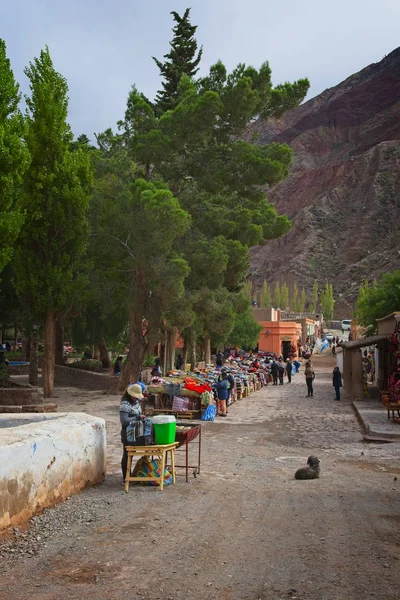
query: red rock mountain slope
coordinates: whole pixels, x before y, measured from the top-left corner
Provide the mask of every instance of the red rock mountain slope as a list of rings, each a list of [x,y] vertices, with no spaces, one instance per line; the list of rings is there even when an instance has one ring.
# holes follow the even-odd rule
[[[359,285],[365,279],[379,278],[382,273],[400,266],[400,47],[378,63],[370,65],[337,86],[328,90],[277,120],[257,121],[251,127],[250,135],[258,132],[260,144],[266,144],[274,141],[288,143],[294,149],[294,158],[289,178],[267,191],[268,198],[276,207],[279,213],[286,213],[292,221],[292,230],[283,238],[251,251],[251,273],[257,287],[261,286],[264,279],[272,283],[277,280],[296,281],[310,289],[315,278],[323,285],[327,280],[333,283],[336,297],[341,293],[350,302],[356,298]]]

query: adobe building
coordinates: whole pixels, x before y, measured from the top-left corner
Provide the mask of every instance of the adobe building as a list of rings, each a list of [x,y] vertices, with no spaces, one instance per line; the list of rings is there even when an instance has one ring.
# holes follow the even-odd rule
[[[259,335],[258,351],[273,352],[278,355],[283,354],[285,358],[289,355],[292,345],[297,349],[297,343],[300,338],[301,340],[302,328],[301,324],[294,321],[281,321],[281,311],[272,308],[268,309],[257,308],[253,308],[252,312],[254,317],[262,328],[262,330]]]

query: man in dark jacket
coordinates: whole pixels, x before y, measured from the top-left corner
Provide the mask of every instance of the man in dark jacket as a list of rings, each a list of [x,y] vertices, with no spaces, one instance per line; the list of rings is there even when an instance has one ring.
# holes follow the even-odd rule
[[[340,387],[342,387],[342,380],[340,371],[339,367],[335,367],[333,370],[333,387],[335,388],[336,396],[335,400],[339,402],[341,398],[340,395]]]
[[[278,375],[279,367],[276,361],[274,359],[271,366],[271,372],[273,379],[273,385],[278,385]]]
[[[288,379],[288,383],[291,383],[292,371],[292,365],[293,367],[291,360],[288,358],[286,361],[286,372]]]

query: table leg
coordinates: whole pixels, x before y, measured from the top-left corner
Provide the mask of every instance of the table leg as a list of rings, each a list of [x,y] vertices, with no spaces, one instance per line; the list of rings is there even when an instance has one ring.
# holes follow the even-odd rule
[[[175,463],[175,449],[173,449],[169,452],[171,452],[171,464],[172,470],[173,484],[177,483],[176,482],[176,478]]]
[[[200,474],[201,455],[201,429],[200,427],[199,438],[199,444],[198,461],[198,474]]]
[[[189,481],[188,476],[188,441],[186,437],[185,452],[186,450],[186,482],[188,482]]]
[[[160,490],[163,491],[164,479],[165,461],[166,457],[165,456],[165,450],[162,451],[161,460],[161,475],[160,486]]]
[[[125,492],[128,492],[129,488],[129,478],[131,473],[132,455],[130,454],[128,454],[127,467],[125,477],[125,487],[124,485]]]

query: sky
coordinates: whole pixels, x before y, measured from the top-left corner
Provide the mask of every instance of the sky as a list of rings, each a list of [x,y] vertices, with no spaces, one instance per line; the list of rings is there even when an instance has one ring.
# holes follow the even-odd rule
[[[75,136],[85,132],[92,140],[95,134],[115,125],[124,115],[127,97],[132,83],[149,98],[153,98],[160,86],[159,72],[151,57],[161,58],[168,51],[173,21],[170,11],[174,10],[181,14],[190,6],[192,23],[198,25],[196,37],[204,52],[199,75],[203,75],[220,58],[231,71],[239,61],[259,67],[266,59],[270,63],[274,84],[309,77],[311,84],[308,99],[339,83],[369,64],[379,61],[400,44],[400,0],[213,0],[65,0],[1,0],[0,37],[6,41],[8,57],[23,93],[30,91],[23,70],[47,43],[56,69],[66,77],[69,87],[69,121]]]

